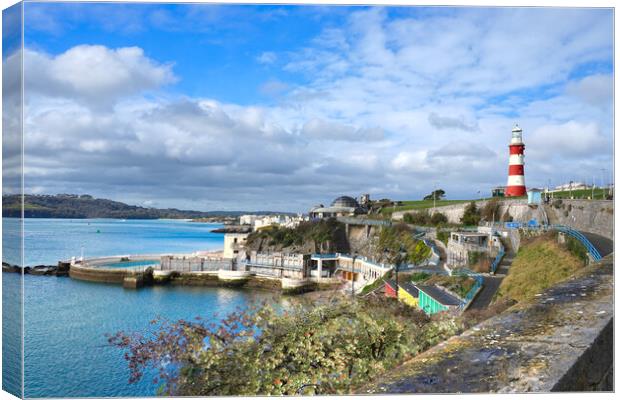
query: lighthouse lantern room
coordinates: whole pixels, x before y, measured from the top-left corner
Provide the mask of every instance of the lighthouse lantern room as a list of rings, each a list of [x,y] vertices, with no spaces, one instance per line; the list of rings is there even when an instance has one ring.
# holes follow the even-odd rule
[[[526,190],[524,176],[524,150],[525,146],[522,139],[522,130],[517,124],[512,130],[512,136],[509,148],[509,169],[507,186],[505,192],[505,196],[526,196]]]

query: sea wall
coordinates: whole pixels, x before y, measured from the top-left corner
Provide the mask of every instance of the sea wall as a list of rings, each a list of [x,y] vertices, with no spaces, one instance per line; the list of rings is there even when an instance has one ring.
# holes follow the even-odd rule
[[[613,240],[614,222],[614,205],[613,201],[601,200],[563,200],[559,201],[552,201],[550,205],[544,205],[550,224],[558,224],[567,225],[579,230],[594,233]]]
[[[613,238],[613,220],[614,206],[613,201],[601,200],[570,200],[552,201],[549,205],[536,206],[528,205],[525,199],[502,199],[499,214],[495,219],[498,220],[507,213],[512,217],[514,221],[525,222],[535,219],[540,223],[544,223],[546,219],[551,224],[560,224],[570,226],[578,230],[598,234],[611,239]],[[436,211],[445,214],[449,223],[459,224],[465,209],[469,203],[461,203],[436,208]],[[402,211],[393,213],[392,218],[396,220],[402,220],[405,213],[414,211]],[[476,201],[477,208],[483,208],[488,201]]]
[[[303,279],[285,278],[280,278],[269,276],[259,275],[249,271],[232,271],[228,270],[208,271],[162,271],[149,268],[144,271],[133,271],[129,269],[92,267],[87,265],[72,265],[69,272],[70,277],[75,279],[95,282],[121,284],[126,288],[134,289],[151,285],[172,285],[218,287],[230,287],[264,289],[287,293],[300,293],[312,290],[324,290],[335,289],[342,283],[338,280],[328,279],[318,280],[314,278]]]
[[[580,391],[613,391],[613,256],[609,256],[585,268],[572,279],[552,287],[540,294],[529,304],[516,306],[429,350],[384,375],[378,380],[361,389],[359,393],[457,393]]]

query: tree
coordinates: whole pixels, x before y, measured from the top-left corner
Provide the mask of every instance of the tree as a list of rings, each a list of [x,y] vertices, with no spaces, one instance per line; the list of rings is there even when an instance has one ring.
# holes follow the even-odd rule
[[[473,201],[465,208],[463,216],[461,219],[461,224],[469,226],[477,226],[479,223],[481,218],[479,209],[476,207],[476,203]]]
[[[157,320],[153,322],[155,329],[149,335],[118,333],[109,337],[110,344],[125,349],[133,383],[140,380],[147,368],[156,368],[163,383],[160,393],[178,396],[247,395],[345,394],[401,362],[456,333],[461,327],[453,319],[431,320],[422,312],[390,299],[379,297],[352,301],[344,299],[326,304],[308,304],[288,307],[285,311],[278,311],[267,304],[231,314],[219,324],[208,324],[200,320],[171,322]]]
[[[423,200],[431,200],[435,199],[436,200],[441,200],[444,196],[445,198],[445,191],[442,189],[437,189],[430,194],[424,197]]]

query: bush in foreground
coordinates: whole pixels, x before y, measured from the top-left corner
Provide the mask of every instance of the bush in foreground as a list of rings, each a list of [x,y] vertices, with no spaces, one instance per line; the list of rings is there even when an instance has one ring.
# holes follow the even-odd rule
[[[163,384],[161,390],[162,394],[186,396],[235,395],[278,395],[351,393],[358,386],[408,358],[458,332],[461,327],[452,319],[430,320],[425,314],[401,304],[392,299],[375,298],[371,300],[339,300],[334,303],[307,308],[297,306],[282,313],[267,305],[231,314],[219,324],[206,324],[200,321],[180,321],[176,322],[154,321],[154,331],[149,335],[118,333],[109,337],[109,343],[125,350],[131,374],[130,382],[141,379],[146,368],[158,368]]]

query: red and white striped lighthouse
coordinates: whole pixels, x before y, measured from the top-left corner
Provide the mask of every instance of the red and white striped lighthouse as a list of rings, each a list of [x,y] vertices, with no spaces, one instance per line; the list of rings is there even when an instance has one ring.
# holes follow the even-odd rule
[[[526,190],[524,176],[524,150],[525,146],[522,139],[522,131],[517,124],[512,130],[512,136],[509,148],[509,173],[507,186],[505,192],[505,196],[522,196],[526,195]]]

